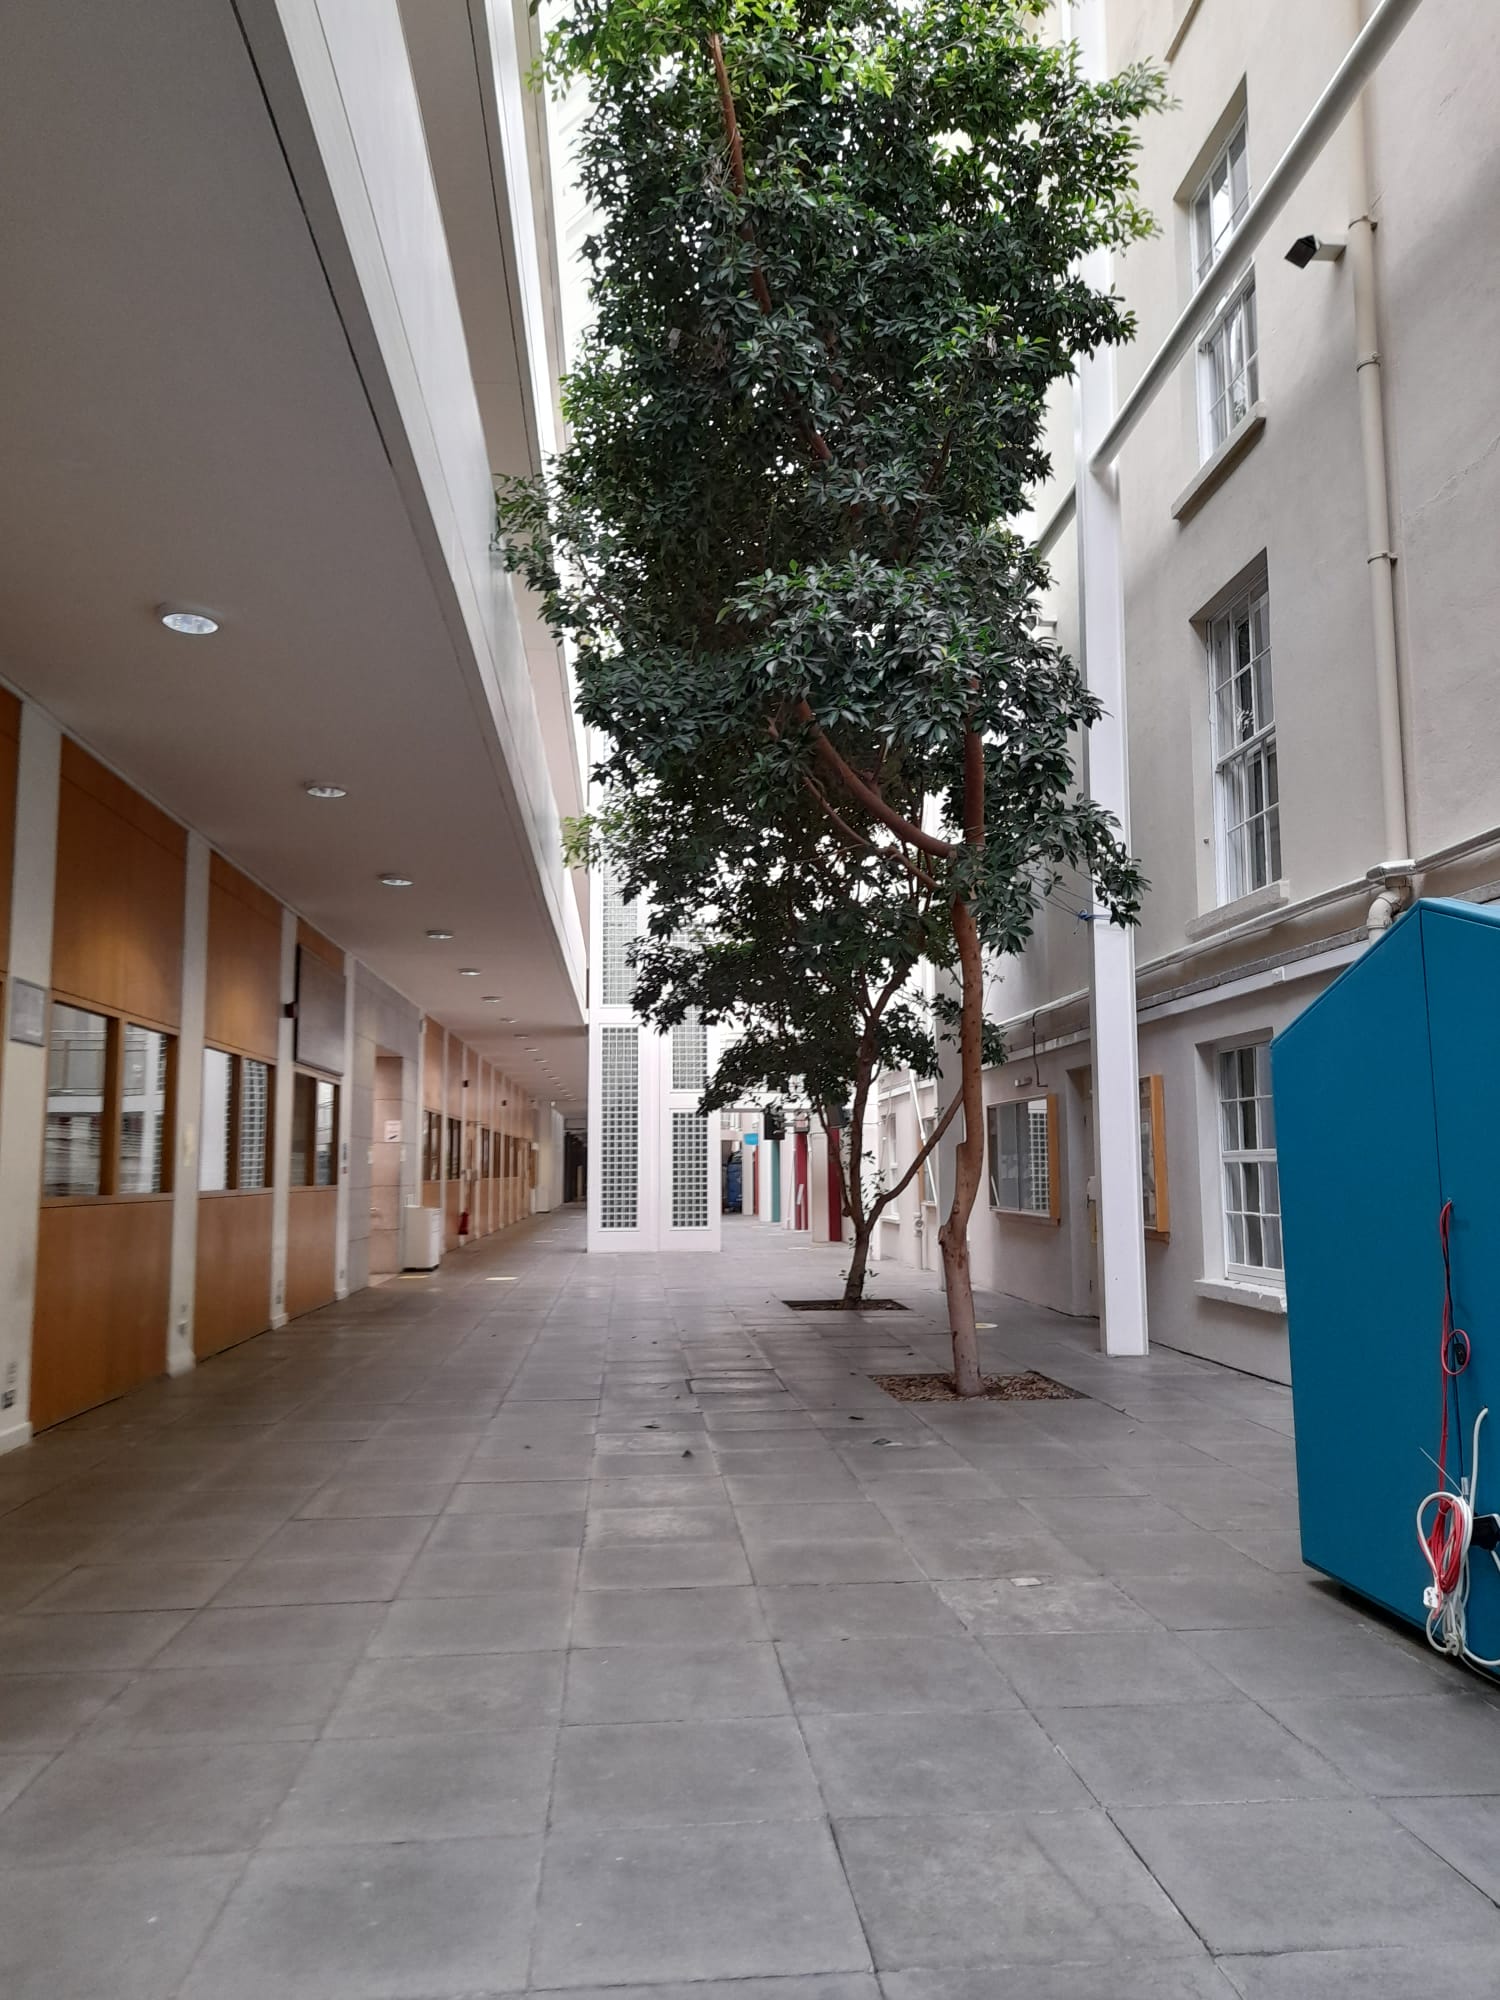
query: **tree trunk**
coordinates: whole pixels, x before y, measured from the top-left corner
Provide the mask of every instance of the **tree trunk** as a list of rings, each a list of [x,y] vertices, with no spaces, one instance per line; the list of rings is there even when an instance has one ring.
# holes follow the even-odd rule
[[[854,1243],[841,1304],[848,1308],[858,1307],[863,1299],[872,1224],[856,1219]]]
[[[982,1390],[967,1231],[985,1166],[982,1080],[983,958],[978,930],[964,892],[958,891],[951,910],[961,974],[961,1002],[959,1046],[964,1130],[957,1147],[953,1203],[939,1234],[953,1346],[955,1387],[960,1397],[978,1396]],[[966,739],[964,803],[966,841],[973,846],[983,843],[984,770],[982,741],[972,730]]]

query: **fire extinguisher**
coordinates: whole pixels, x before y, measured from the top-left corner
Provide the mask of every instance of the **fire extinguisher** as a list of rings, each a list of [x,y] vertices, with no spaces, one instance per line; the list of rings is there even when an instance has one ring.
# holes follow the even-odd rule
[[[470,1232],[470,1221],[469,1212],[466,1208],[460,1214],[458,1226],[458,1233],[461,1240],[467,1238]]]

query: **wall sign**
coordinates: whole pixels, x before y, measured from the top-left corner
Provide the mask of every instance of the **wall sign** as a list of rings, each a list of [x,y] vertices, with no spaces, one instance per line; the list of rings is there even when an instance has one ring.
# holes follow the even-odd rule
[[[10,1041],[41,1048],[46,1042],[46,988],[24,980],[12,979],[9,988],[9,1037]]]
[[[384,1136],[387,1143],[400,1143],[402,1139],[402,1124],[400,1120],[386,1120],[384,1128]]]

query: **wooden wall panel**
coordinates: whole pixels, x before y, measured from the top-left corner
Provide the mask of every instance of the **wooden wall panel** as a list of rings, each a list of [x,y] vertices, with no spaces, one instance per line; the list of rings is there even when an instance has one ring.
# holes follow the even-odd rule
[[[175,1029],[180,1023],[185,877],[186,834],[183,829],[66,738],[62,745],[52,975],[53,990],[74,1000],[124,1012]]]
[[[215,853],[210,864],[207,980],[205,1035],[207,1043],[275,1063],[281,1004],[281,907],[273,898]]]
[[[297,926],[297,943],[305,950],[324,961],[334,970],[342,975],[345,970],[345,955],[341,948],[306,922],[299,918]]]
[[[268,1192],[201,1196],[197,1205],[197,1267],[194,1324],[194,1350],[200,1360],[266,1330],[271,1319],[271,1263],[273,1195]]]
[[[47,1205],[40,1208],[32,1369],[32,1424],[39,1430],[115,1397],[164,1372],[169,1311],[172,1204],[169,1198]]]
[[[0,690],[0,971],[7,967],[10,927],[17,778],[21,705],[18,699],[5,690]]]
[[[292,1319],[333,1301],[335,1293],[335,1241],[337,1188],[296,1188],[290,1189],[285,1307],[288,1317]]]

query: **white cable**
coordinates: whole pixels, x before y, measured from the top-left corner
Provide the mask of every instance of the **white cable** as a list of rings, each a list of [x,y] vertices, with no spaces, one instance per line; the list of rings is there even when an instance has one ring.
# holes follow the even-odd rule
[[[1500,1659],[1484,1659],[1470,1651],[1467,1642],[1466,1612],[1470,1588],[1470,1560],[1479,1472],[1481,1431],[1489,1409],[1481,1409],[1473,1427],[1470,1475],[1461,1481],[1458,1492],[1440,1490],[1424,1497],[1416,1512],[1416,1529],[1419,1546],[1433,1579],[1422,1595],[1427,1610],[1426,1633],[1432,1648],[1482,1670],[1500,1669]],[[1446,1501],[1459,1525],[1460,1555],[1457,1579],[1452,1591],[1444,1591],[1424,1521],[1427,1511]],[[1500,1552],[1490,1550],[1492,1558],[1500,1570]]]

